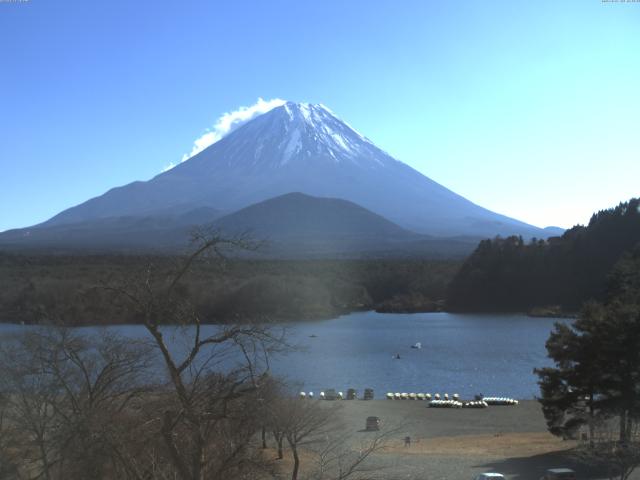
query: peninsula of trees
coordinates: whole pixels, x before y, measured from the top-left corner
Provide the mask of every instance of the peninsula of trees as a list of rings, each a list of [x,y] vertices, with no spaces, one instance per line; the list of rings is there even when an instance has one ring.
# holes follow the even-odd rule
[[[447,297],[447,309],[454,311],[527,311],[534,309],[551,307],[551,311],[577,312],[586,300],[604,300],[606,281],[607,276],[617,261],[640,242],[640,199],[636,198],[620,204],[614,208],[595,213],[587,226],[577,226],[565,232],[561,237],[525,242],[522,237],[497,238],[482,241],[474,252],[465,262],[449,286]]]

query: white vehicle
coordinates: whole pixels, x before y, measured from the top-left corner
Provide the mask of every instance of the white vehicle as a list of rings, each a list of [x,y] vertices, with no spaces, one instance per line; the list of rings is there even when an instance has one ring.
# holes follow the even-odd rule
[[[576,474],[573,470],[566,468],[554,468],[546,471],[546,474],[540,480],[576,480]]]
[[[473,480],[505,480],[505,478],[503,474],[492,472],[494,473],[488,472],[490,473],[483,473],[476,476]]]

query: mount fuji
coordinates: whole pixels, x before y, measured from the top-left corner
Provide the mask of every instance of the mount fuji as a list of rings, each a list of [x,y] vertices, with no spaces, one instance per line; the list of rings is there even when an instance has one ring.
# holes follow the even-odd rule
[[[336,116],[333,112],[323,105],[288,102],[251,120],[188,160],[148,181],[138,181],[116,188],[60,213],[44,223],[28,229],[16,230],[0,235],[0,241],[9,234],[14,243],[17,238],[27,238],[38,232],[55,231],[57,239],[63,243],[65,230],[78,232],[85,225],[101,226],[126,223],[130,227],[138,221],[168,226],[203,223],[235,212],[256,203],[293,192],[299,192],[311,196],[346,200],[366,209],[408,231],[436,237],[488,237],[517,234],[529,237],[545,238],[558,232],[539,228],[488,210],[477,205],[430,179],[406,164],[393,158]]]

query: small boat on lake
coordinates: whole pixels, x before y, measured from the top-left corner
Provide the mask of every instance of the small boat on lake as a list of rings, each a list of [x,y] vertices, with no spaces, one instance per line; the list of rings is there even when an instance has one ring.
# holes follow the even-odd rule
[[[416,349],[421,349],[422,347],[421,342],[416,342],[415,344],[410,347]]]

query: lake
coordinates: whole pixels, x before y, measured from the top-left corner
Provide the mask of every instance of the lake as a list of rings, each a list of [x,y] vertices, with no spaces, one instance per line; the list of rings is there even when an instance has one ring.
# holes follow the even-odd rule
[[[466,398],[480,392],[489,396],[506,396],[523,399],[538,395],[537,378],[532,372],[533,368],[550,365],[544,345],[555,322],[571,322],[566,319],[536,318],[512,314],[461,314],[439,313],[407,314],[380,314],[373,312],[359,312],[328,320],[302,322],[289,324],[291,341],[303,349],[272,359],[272,371],[300,383],[299,390],[318,392],[327,388],[344,391],[351,387],[361,392],[365,388],[374,388],[377,399],[383,397],[386,392],[403,392],[458,393]],[[144,338],[146,333],[143,327],[134,325],[108,327],[128,337]],[[17,330],[27,327],[0,324],[0,333]],[[101,327],[83,327],[83,331],[95,331]],[[421,349],[410,348],[417,342],[423,344]]]

